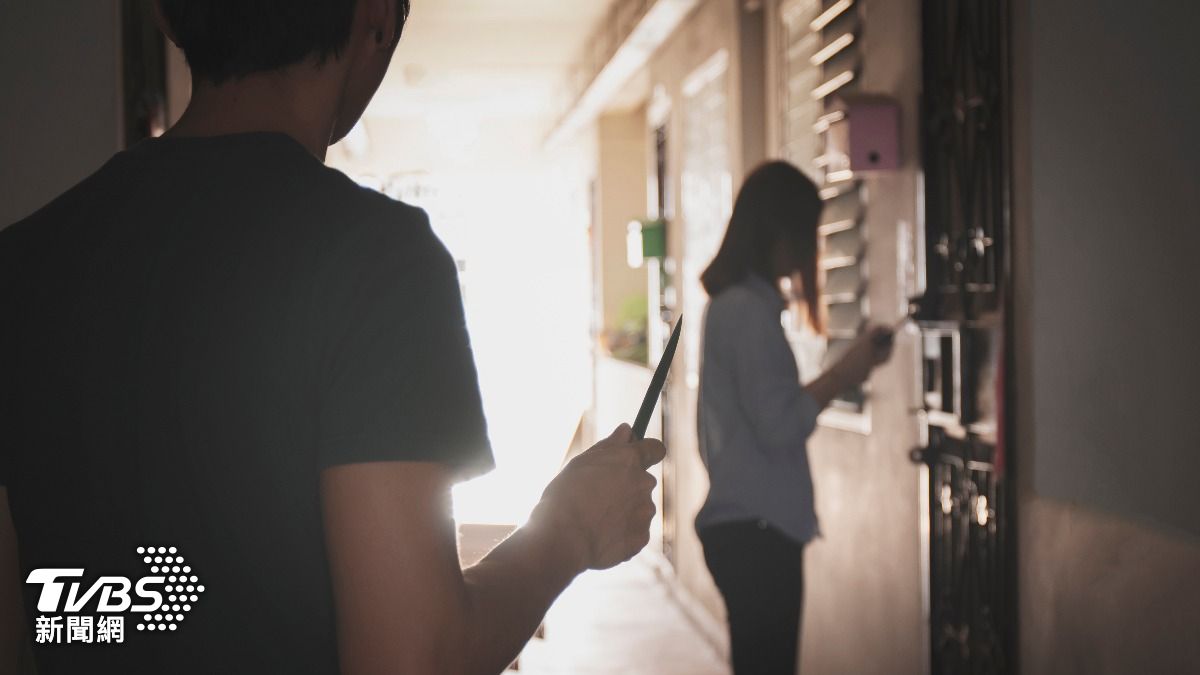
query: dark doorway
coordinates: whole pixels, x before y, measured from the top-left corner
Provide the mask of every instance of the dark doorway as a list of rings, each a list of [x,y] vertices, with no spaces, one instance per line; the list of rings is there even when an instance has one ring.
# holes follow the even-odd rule
[[[653,130],[654,151],[655,217],[663,225],[663,239],[668,246],[661,264],[650,266],[651,273],[658,273],[658,298],[651,298],[651,302],[657,304],[657,314],[651,306],[651,321],[656,316],[663,323],[665,330],[657,332],[668,336],[675,319],[675,292],[673,282],[674,260],[670,251],[669,223],[673,195],[670,187],[668,130],[665,122]],[[668,453],[662,464],[662,479],[661,483],[663,536],[662,545],[664,556],[673,566],[675,562],[674,547],[677,536],[675,493],[677,488],[675,459]],[[660,401],[662,418],[662,439],[669,449],[671,445],[667,437],[671,428],[670,383],[669,380]],[[661,353],[666,343],[651,346],[652,353]]]
[[[925,367],[925,418],[928,424],[928,443],[913,456],[929,467],[928,550],[931,672],[937,675],[1010,674],[1016,670],[1015,527],[1012,476],[1011,421],[1007,369],[1011,341],[1010,320],[1010,126],[1009,1],[927,0],[923,2],[923,59],[922,140],[925,177],[927,289],[918,307]]]
[[[151,3],[135,0],[125,0],[121,3],[122,85],[124,146],[129,147],[146,138],[162,135],[167,126],[166,87],[166,43],[154,20]]]

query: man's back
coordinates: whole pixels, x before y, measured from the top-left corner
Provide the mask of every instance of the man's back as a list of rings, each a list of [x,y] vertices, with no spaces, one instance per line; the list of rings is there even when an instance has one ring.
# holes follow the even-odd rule
[[[420,212],[359,188],[282,134],[256,133],[218,137],[153,140],[116,157],[96,174],[32,217],[0,233],[0,319],[4,376],[0,388],[0,484],[6,484],[21,551],[22,576],[40,568],[83,568],[80,595],[100,576],[183,576],[186,583],[156,585],[170,611],[124,613],[124,644],[36,645],[40,672],[129,672],[336,672],[337,664],[332,595],[324,546],[318,476],[329,465],[379,460],[438,460],[475,472],[491,464],[452,262]],[[25,584],[27,618],[63,616],[63,642],[67,641],[66,613],[38,611],[41,587]],[[144,555],[138,549],[176,548],[170,564]],[[101,617],[94,597],[78,614]],[[147,601],[130,590],[134,607]]]

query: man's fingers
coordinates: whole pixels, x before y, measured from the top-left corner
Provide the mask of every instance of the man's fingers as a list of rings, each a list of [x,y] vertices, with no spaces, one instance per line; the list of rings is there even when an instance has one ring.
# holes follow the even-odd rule
[[[664,459],[666,451],[665,447],[662,442],[656,439],[644,439],[634,443],[633,447],[637,450],[642,468],[648,468],[660,462]]]
[[[651,499],[647,498],[639,509],[637,514],[638,518],[638,525],[648,527],[657,511],[657,508]]]
[[[649,543],[650,537],[648,529],[643,529],[630,537],[629,542],[631,551],[625,559],[627,560],[631,558],[643,549]]]
[[[609,436],[602,439],[597,442],[590,448],[580,455],[580,456],[595,452],[607,452],[628,445],[633,436],[631,427],[625,423],[621,423]]]

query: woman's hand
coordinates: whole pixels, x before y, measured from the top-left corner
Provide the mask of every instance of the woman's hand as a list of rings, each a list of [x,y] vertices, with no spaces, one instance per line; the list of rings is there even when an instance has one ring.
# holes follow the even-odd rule
[[[892,356],[895,339],[895,334],[893,328],[876,324],[871,326],[861,337],[868,337],[872,346],[871,352],[873,359],[872,369],[886,363]]]
[[[871,325],[858,336],[837,362],[818,378],[808,384],[805,388],[818,404],[820,409],[824,409],[834,397],[864,382],[874,368],[890,359],[894,342],[893,330],[883,325]]]
[[[891,328],[876,324],[870,326],[857,337],[839,361],[838,366],[842,367],[850,386],[855,386],[864,382],[875,368],[884,363],[891,357],[894,343],[894,334]]]

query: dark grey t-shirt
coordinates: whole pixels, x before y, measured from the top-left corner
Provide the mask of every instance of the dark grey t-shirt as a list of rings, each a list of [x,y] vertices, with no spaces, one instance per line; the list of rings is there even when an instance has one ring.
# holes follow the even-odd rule
[[[357,186],[282,134],[256,133],[209,138],[155,139],[119,154],[86,180],[32,216],[0,232],[0,484],[6,485],[18,535],[23,576],[38,568],[84,568],[80,596],[100,574],[140,578],[152,573],[137,547],[173,547],[198,581],[178,596],[189,611],[124,612],[123,644],[36,644],[40,675],[64,673],[335,673],[337,665],[333,610],[318,494],[318,475],[325,466],[372,461],[432,461],[452,465],[463,478],[491,469],[492,461],[453,259],[431,230],[424,212]],[[38,616],[62,617],[65,642],[67,614],[36,609],[41,587],[27,583],[25,598],[31,636]],[[94,597],[79,614],[101,616]],[[169,597],[163,581],[150,587]]]

